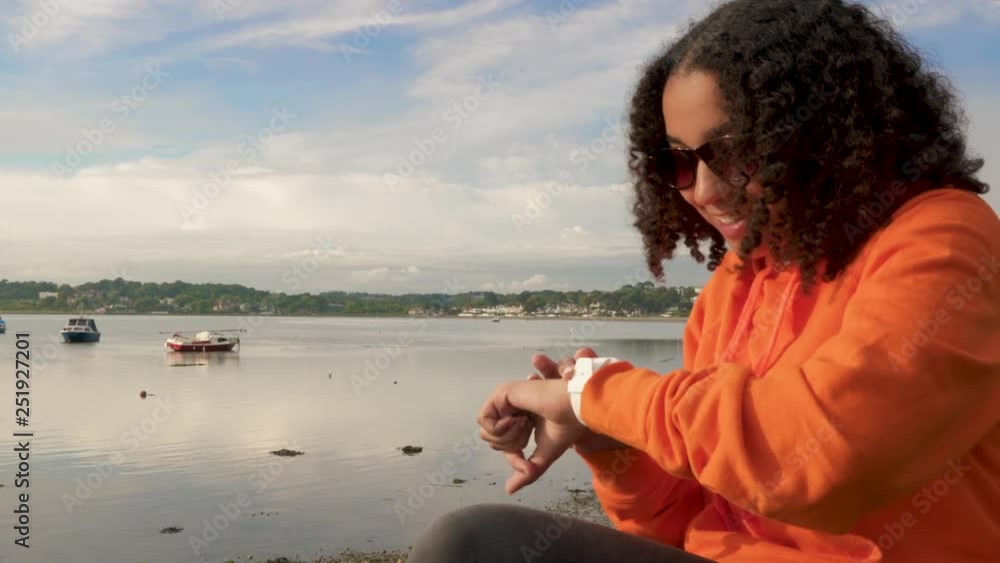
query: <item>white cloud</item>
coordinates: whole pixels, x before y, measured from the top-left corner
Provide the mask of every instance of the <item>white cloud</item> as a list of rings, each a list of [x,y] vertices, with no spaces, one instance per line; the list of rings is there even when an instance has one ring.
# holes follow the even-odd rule
[[[536,274],[525,280],[521,281],[514,281],[507,283],[500,282],[494,283],[487,283],[480,286],[483,290],[507,293],[511,293],[523,291],[533,291],[545,289],[562,289],[567,287],[566,284],[553,284],[546,275],[540,274]]]
[[[562,229],[560,236],[561,238],[580,237],[585,237],[591,233],[580,225],[576,225],[571,228],[566,228]]]
[[[291,14],[283,19],[269,18],[266,22],[249,25],[232,33],[220,34],[200,45],[199,49],[260,48],[279,46],[292,46],[322,51],[334,51],[344,44],[363,51],[389,28],[400,26],[415,27],[448,27],[461,25],[519,3],[524,0],[484,0],[472,2],[460,7],[442,10],[414,11],[411,3],[401,0],[397,4],[401,8],[395,12],[371,2],[335,2],[323,9],[299,10],[290,10]]]
[[[609,285],[642,264],[638,238],[631,225],[623,141],[606,123],[622,119],[639,64],[677,31],[682,20],[707,8],[700,0],[674,2],[670,10],[651,0],[582,3],[554,28],[533,5],[516,0],[482,1],[443,9],[444,2],[413,2],[372,40],[370,53],[408,45],[391,55],[403,64],[360,86],[352,81],[360,64],[345,70],[339,54],[325,55],[337,64],[315,66],[318,73],[334,72],[339,80],[305,87],[301,105],[288,108],[301,116],[251,161],[239,160],[241,169],[201,213],[185,222],[179,210],[238,154],[240,140],[266,126],[275,93],[261,99],[231,90],[269,84],[271,47],[337,48],[386,5],[383,0],[245,0],[221,22],[208,1],[105,0],[78,2],[33,41],[28,57],[53,57],[53,71],[37,65],[0,96],[0,119],[18,134],[0,138],[0,151],[11,156],[59,155],[110,112],[110,102],[140,81],[147,61],[136,53],[163,52],[174,77],[115,129],[73,177],[57,182],[47,164],[0,167],[0,185],[19,187],[4,196],[8,210],[45,209],[45,215],[11,212],[4,217],[7,240],[0,243],[11,266],[6,277],[81,282],[121,270],[139,278],[224,280],[280,289],[280,272],[292,262],[315,256],[317,238],[331,238],[339,250],[304,284],[303,291],[346,288],[391,291],[415,288],[438,290],[456,274],[469,286],[515,291],[528,288]],[[990,133],[1000,128],[990,86],[969,80],[972,145],[988,157],[1000,150]],[[942,21],[996,5],[971,1],[926,4],[911,18]],[[493,76],[498,88],[456,125],[446,112],[475,94],[482,78]],[[386,179],[439,129],[445,136],[406,177],[390,186]],[[215,74],[239,77],[219,86],[185,79],[192,67],[207,68]],[[295,51],[287,66],[315,64],[317,54]],[[0,16],[18,18],[28,3],[0,8]],[[82,221],[93,227],[67,239],[64,228]],[[991,164],[983,175],[1000,190],[1000,172]],[[65,55],[85,63],[57,65]],[[514,215],[532,218],[518,230]],[[573,178],[560,186],[557,181],[563,171]],[[998,209],[998,190],[989,198]]]
[[[906,31],[946,26],[957,22],[964,17],[984,18],[994,21],[1000,21],[1000,3],[996,0],[952,0],[945,2],[934,0],[895,0],[886,2],[879,2],[874,5],[875,10],[895,26]]]

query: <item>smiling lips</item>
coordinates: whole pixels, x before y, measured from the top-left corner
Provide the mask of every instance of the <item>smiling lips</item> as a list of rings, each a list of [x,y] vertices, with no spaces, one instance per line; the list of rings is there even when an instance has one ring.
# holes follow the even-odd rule
[[[712,215],[712,221],[724,225],[731,225],[741,221],[744,217],[740,215],[729,213],[731,214],[719,215]]]
[[[737,241],[743,238],[746,230],[746,219],[745,215],[733,213],[725,214],[707,214],[707,216],[724,238],[731,241]]]

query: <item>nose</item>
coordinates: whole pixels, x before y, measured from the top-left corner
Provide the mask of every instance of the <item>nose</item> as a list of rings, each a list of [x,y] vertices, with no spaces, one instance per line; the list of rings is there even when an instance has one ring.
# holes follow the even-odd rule
[[[703,207],[707,206],[716,202],[723,197],[722,186],[722,182],[715,174],[704,162],[699,161],[697,167],[697,172],[694,186],[693,187],[693,202],[697,205]]]

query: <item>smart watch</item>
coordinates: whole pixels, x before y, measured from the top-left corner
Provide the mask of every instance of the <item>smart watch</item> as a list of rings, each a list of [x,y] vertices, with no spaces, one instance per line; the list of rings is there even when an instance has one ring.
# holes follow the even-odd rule
[[[585,386],[594,373],[606,366],[619,361],[617,358],[603,357],[605,358],[580,358],[576,360],[572,378],[569,380],[567,388],[570,398],[573,410],[578,420],[585,425],[581,413],[582,394]]]

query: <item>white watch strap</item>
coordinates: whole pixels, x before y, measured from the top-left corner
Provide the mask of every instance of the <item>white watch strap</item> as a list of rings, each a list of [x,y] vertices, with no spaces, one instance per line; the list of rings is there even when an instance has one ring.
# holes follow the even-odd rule
[[[576,360],[573,377],[569,381],[567,387],[573,410],[578,420],[586,426],[581,414],[582,394],[587,383],[593,375],[595,373],[604,367],[619,360],[615,358],[581,358]]]

